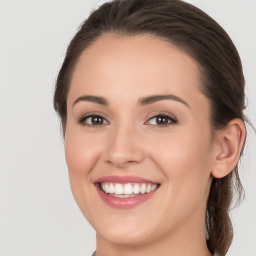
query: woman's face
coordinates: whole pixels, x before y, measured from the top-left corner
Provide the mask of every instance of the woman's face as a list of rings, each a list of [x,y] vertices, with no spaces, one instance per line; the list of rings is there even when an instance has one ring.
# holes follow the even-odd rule
[[[209,101],[200,91],[200,74],[196,63],[191,57],[168,42],[149,35],[127,36],[118,36],[108,34],[99,39],[83,52],[73,74],[67,101],[68,112],[65,139],[65,148],[72,192],[82,212],[97,232],[98,236],[113,243],[130,244],[141,244],[179,234],[184,240],[200,230],[203,234],[206,205],[211,179],[211,172],[215,157],[215,144],[212,136],[209,118]]]

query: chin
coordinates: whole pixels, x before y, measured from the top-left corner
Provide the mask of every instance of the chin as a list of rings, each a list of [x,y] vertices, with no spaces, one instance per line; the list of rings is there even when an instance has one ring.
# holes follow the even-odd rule
[[[129,245],[134,246],[143,244],[147,242],[152,239],[152,236],[153,230],[149,230],[151,229],[148,224],[146,225],[142,223],[130,223],[124,224],[118,223],[112,224],[108,223],[111,225],[105,226],[100,225],[99,228],[95,227],[97,234],[104,238],[112,243],[118,244]]]

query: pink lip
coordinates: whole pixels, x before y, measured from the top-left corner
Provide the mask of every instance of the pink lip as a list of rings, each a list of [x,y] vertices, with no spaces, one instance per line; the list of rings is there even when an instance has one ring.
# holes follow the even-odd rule
[[[143,194],[139,194],[135,196],[126,198],[121,198],[115,197],[105,193],[105,192],[101,190],[100,185],[100,183],[106,182],[121,183],[119,184],[130,183],[150,183],[155,184],[157,183],[146,179],[134,176],[107,176],[98,179],[95,181],[95,185],[100,197],[105,203],[111,207],[121,209],[127,209],[135,207],[138,205],[143,203],[148,200],[155,194],[158,189],[156,189],[152,192]]]

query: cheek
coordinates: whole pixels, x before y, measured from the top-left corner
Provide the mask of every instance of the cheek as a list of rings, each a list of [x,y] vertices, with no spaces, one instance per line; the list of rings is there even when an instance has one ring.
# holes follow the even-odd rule
[[[97,161],[100,153],[100,144],[95,142],[95,140],[90,136],[85,136],[75,129],[70,128],[66,130],[65,143],[65,156],[68,167],[70,174],[82,176],[88,175],[91,169]]]
[[[96,164],[99,158],[100,153],[100,143],[96,143],[91,137],[85,136],[75,128],[71,128],[67,127],[66,131],[65,140],[65,155],[66,161],[68,168],[69,174],[69,178],[72,192],[77,203],[79,207],[90,223],[93,218],[93,214],[90,210],[95,208],[93,204],[95,198],[92,198],[91,191],[95,189],[92,182],[92,178],[91,171]]]
[[[182,220],[189,219],[194,213],[198,213],[203,219],[211,181],[210,175],[211,165],[211,147],[209,133],[195,130],[190,130],[190,132],[176,133],[175,136],[171,136],[162,143],[162,148],[155,149],[155,151],[159,165],[166,178],[165,196],[163,199],[167,208],[164,212],[173,212],[175,208],[176,215],[173,213],[172,220],[170,220],[169,215],[163,214],[166,218],[166,222],[173,221],[178,224]]]
[[[151,148],[152,157],[159,166],[168,181],[170,185],[168,189],[172,191],[175,190],[175,194],[188,193],[186,194],[201,193],[208,190],[211,168],[212,149],[210,133],[208,129],[201,129],[191,127],[186,129],[180,129],[173,133],[167,135],[156,142],[152,142],[155,146]]]

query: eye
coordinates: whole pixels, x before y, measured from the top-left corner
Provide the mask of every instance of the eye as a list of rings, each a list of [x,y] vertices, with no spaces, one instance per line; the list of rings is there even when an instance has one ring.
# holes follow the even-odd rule
[[[156,115],[148,119],[148,122],[147,120],[146,124],[160,126],[167,126],[175,124],[178,122],[176,117],[173,116],[168,114],[159,114],[157,115]]]
[[[109,122],[103,117],[99,115],[95,115],[96,114],[92,115],[87,115],[82,117],[79,121],[80,124],[87,126],[100,126],[109,124]]]

